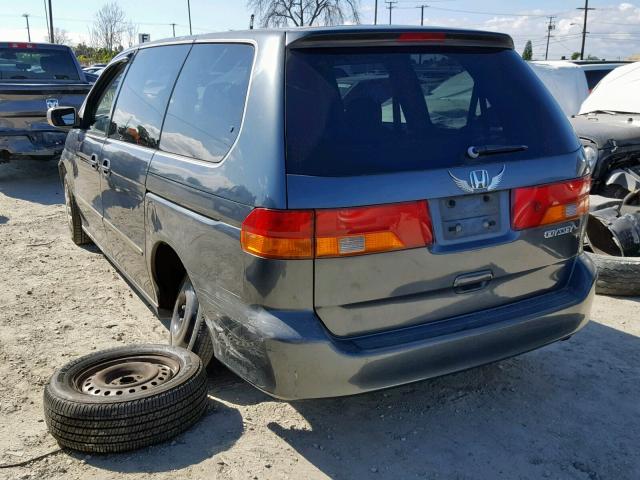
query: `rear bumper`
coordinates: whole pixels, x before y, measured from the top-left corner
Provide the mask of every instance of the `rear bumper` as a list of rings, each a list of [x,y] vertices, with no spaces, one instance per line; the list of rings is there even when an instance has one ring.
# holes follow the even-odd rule
[[[507,358],[538,348],[564,338],[578,331],[588,322],[596,277],[595,267],[584,254],[575,259],[571,276],[565,288],[507,305],[444,321],[355,338],[341,339],[331,336],[313,312],[277,312],[235,305],[230,316],[212,315],[207,312],[209,305],[204,305],[208,323],[213,332],[216,356],[239,375],[270,395],[288,400],[349,395],[390,387],[451,373]]]
[[[0,160],[11,160],[23,158],[38,157],[45,159],[53,158],[59,156],[64,148],[66,136],[66,132],[54,131],[43,131],[23,132],[22,131],[8,133],[4,132],[0,132]]]

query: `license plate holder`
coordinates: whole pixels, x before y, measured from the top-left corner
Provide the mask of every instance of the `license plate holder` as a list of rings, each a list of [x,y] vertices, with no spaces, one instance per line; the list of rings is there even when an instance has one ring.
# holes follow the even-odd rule
[[[445,242],[455,242],[478,238],[483,238],[495,236],[502,234],[506,225],[502,214],[504,202],[502,196],[502,192],[488,192],[476,194],[443,198],[437,200],[440,220],[441,234]]]

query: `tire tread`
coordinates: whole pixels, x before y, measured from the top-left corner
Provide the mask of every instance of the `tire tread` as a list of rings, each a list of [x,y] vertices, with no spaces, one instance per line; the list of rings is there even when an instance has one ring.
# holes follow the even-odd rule
[[[596,284],[596,292],[600,294],[622,296],[636,296],[640,295],[640,257],[618,257],[593,253],[587,253],[598,268],[598,278]]]
[[[169,390],[130,400],[101,402],[83,402],[68,399],[56,394],[49,383],[44,390],[44,405],[45,419],[50,432],[61,446],[85,452],[102,453],[114,453],[140,448],[164,441],[184,431],[194,424],[207,409],[207,376],[201,360],[197,359],[197,363],[194,367],[192,374]],[[97,360],[109,352],[123,349],[122,347],[88,355],[67,364],[61,371],[69,370],[80,362],[89,362],[93,359]],[[54,374],[52,382],[58,377]],[[162,347],[169,349],[176,347]]]

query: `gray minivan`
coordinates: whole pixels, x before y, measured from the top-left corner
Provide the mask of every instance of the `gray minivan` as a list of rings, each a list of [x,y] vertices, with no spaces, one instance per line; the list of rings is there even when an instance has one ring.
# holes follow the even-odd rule
[[[76,244],[93,240],[158,314],[170,316],[171,343],[193,349],[206,361],[213,356],[256,387],[278,398],[291,399],[346,395],[403,384],[507,358],[571,336],[588,322],[596,272],[581,250],[591,173],[579,141],[558,105],[518,55],[509,36],[490,32],[430,28],[342,27],[229,32],[147,43],[119,54],[103,72],[80,110],[61,107],[49,111],[50,123],[70,129],[60,164],[70,229]]]

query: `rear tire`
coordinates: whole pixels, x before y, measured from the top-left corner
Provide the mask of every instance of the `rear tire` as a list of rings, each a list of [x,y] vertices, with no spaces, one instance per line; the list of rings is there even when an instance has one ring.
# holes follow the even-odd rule
[[[607,295],[628,296],[636,296],[640,295],[640,257],[620,257],[591,253],[587,253],[597,267],[598,271],[598,277],[596,285],[596,293]]]
[[[171,345],[189,349],[198,355],[206,368],[211,361],[214,355],[213,343],[209,329],[206,324],[202,311],[201,311],[195,290],[188,276],[185,276],[174,305],[170,328],[170,343]],[[197,325],[199,319],[201,325]]]
[[[83,231],[81,214],[73,196],[68,182],[65,176],[64,182],[65,210],[67,218],[67,222],[72,241],[77,245],[84,245],[92,242],[88,235]]]
[[[142,345],[121,347],[93,353],[73,361],[54,373],[44,392],[44,407],[45,419],[50,432],[61,446],[85,452],[100,453],[121,452],[140,448],[167,440],[188,428],[197,421],[207,408],[207,376],[200,360],[195,354],[186,350],[164,345]]]

